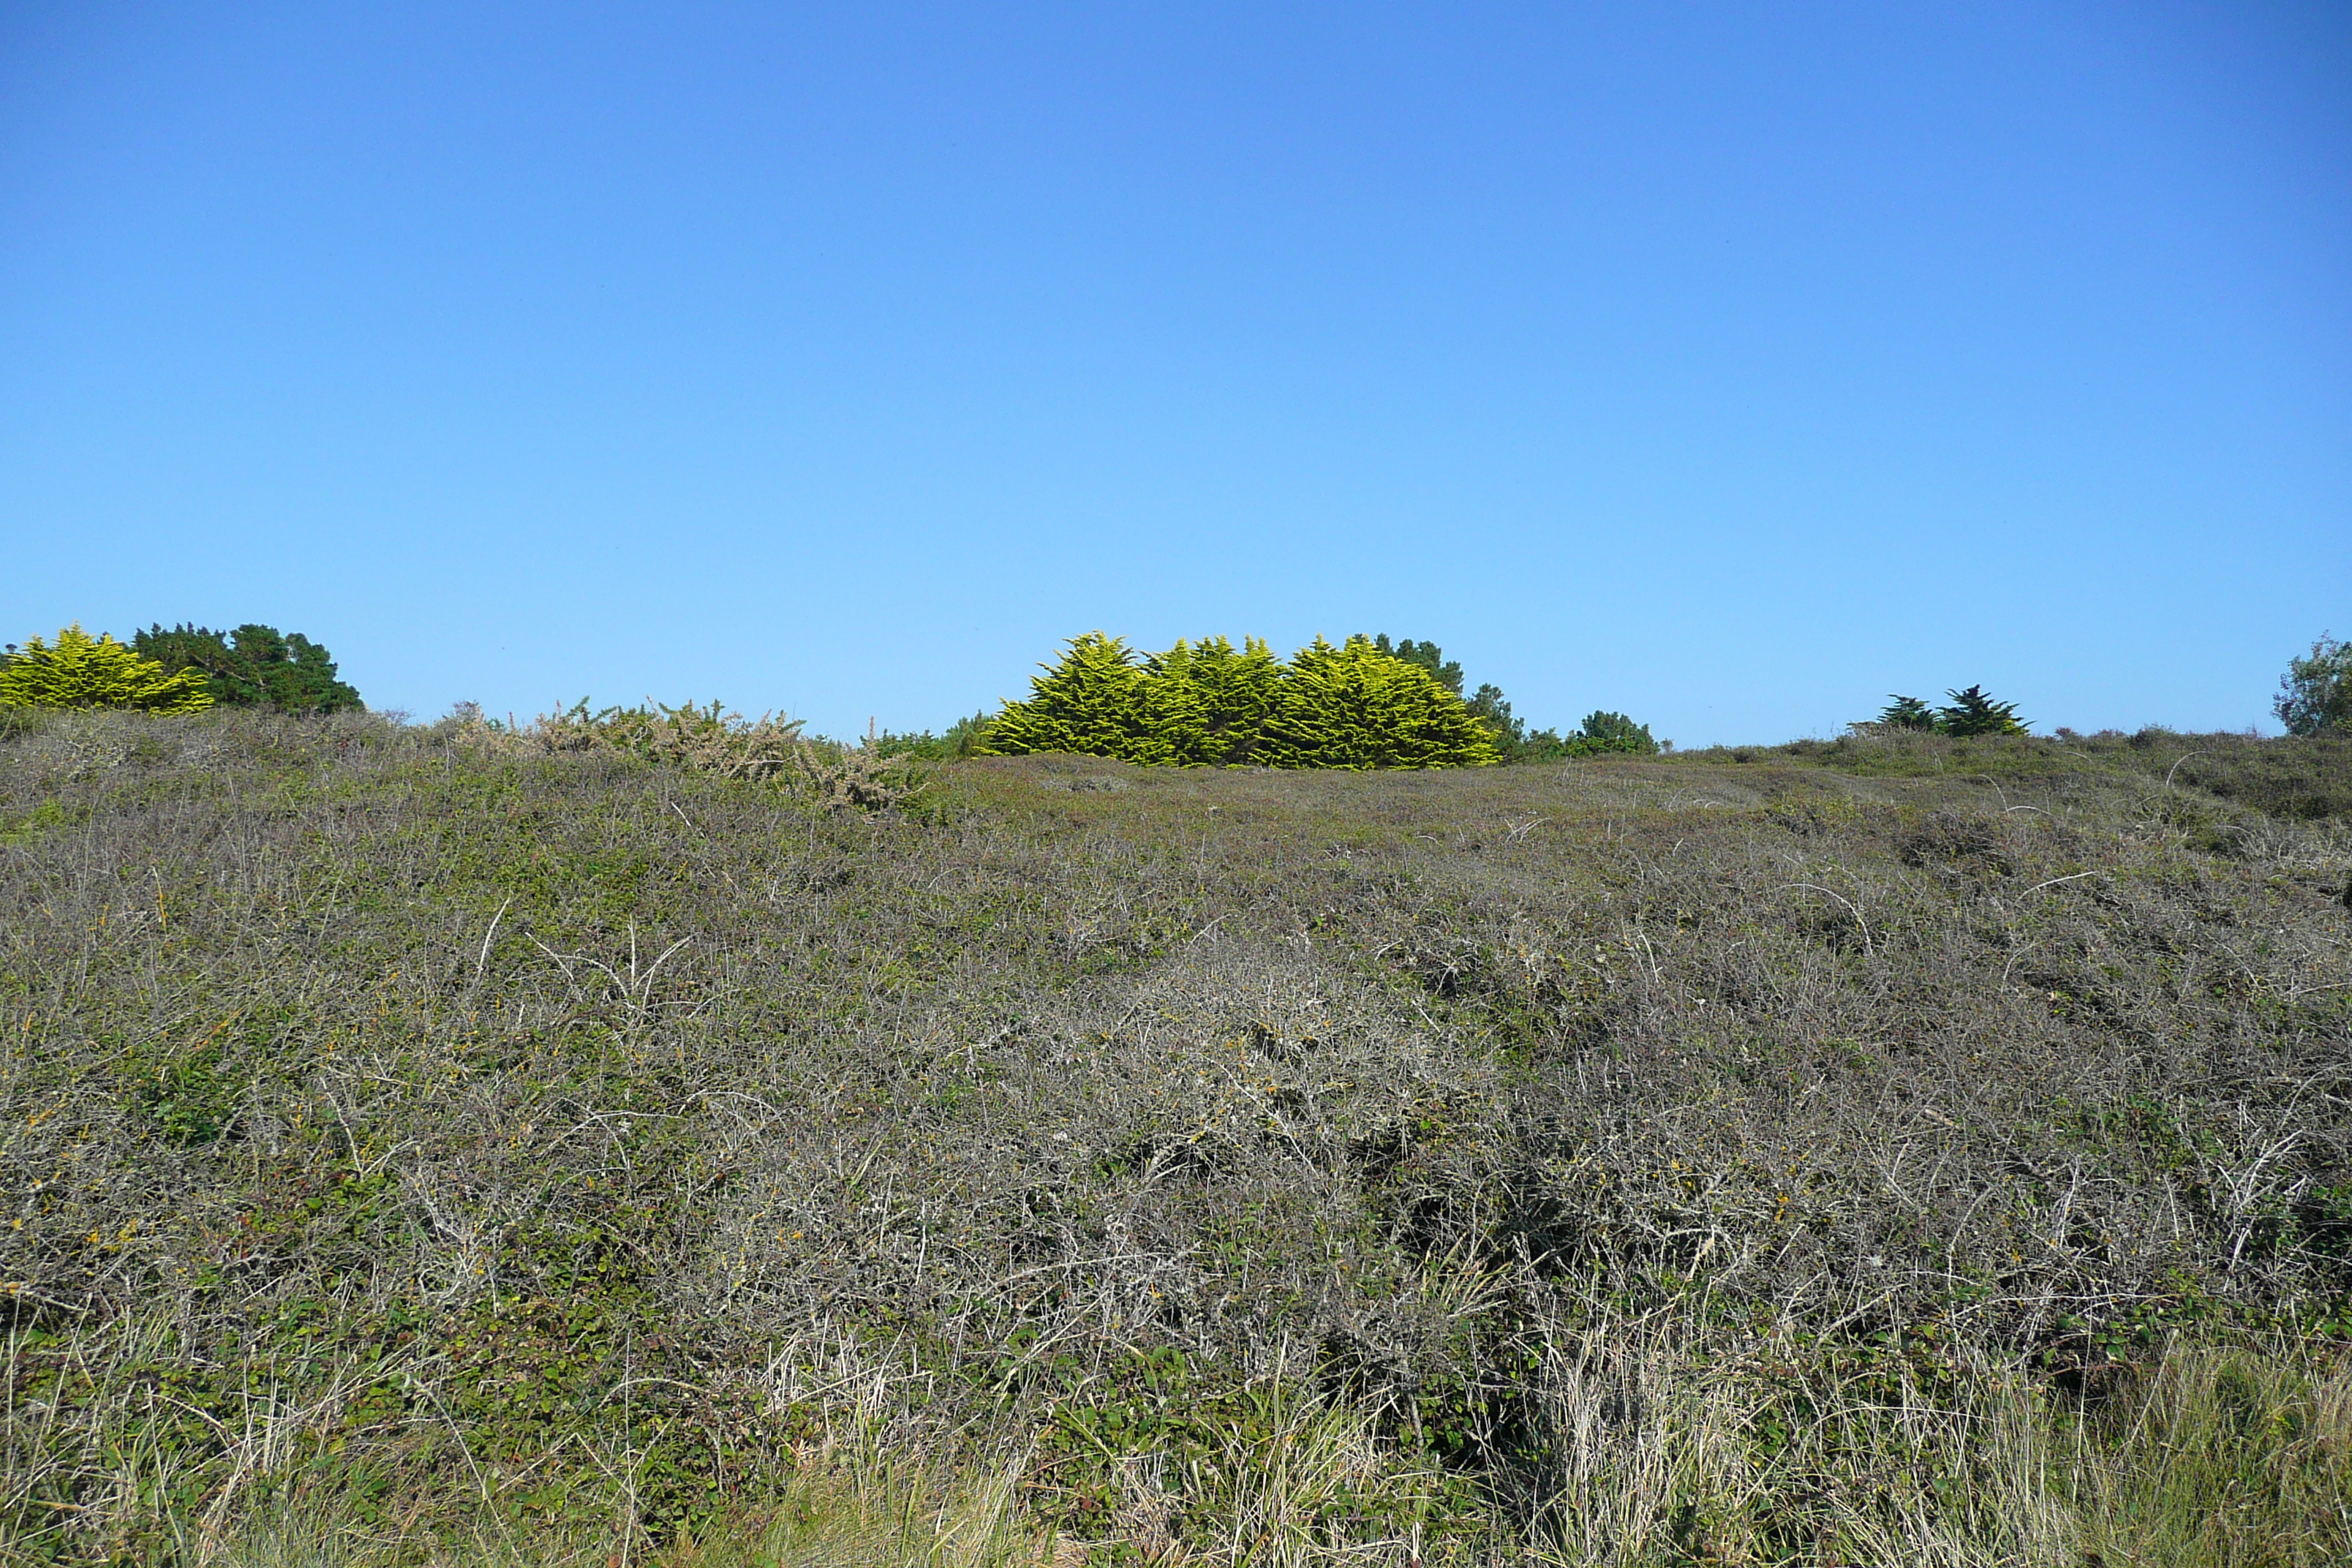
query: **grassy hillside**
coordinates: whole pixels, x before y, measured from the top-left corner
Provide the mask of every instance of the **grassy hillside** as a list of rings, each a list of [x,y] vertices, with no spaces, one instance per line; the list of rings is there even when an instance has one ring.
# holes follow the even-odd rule
[[[59,718],[0,738],[0,1287],[12,1311],[0,1494],[4,1560],[917,1562],[1518,1558],[1579,1563],[2312,1563],[2352,1561],[2352,748],[2156,734],[2076,742],[1861,742],[1441,774],[1160,772],[1055,756],[940,765],[907,810],[825,809],[811,794],[595,752],[539,756],[449,729],[214,715]]]

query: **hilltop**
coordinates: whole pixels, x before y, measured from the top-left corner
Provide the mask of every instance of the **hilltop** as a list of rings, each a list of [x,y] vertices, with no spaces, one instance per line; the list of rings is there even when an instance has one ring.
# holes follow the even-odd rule
[[[2352,742],[2148,734],[2068,742],[1900,738],[1425,773],[1160,770],[1060,755],[935,763],[887,810],[603,752],[526,756],[446,726],[217,713],[54,716],[0,739],[0,1268],[14,1311],[0,1532],[27,1558],[171,1560],[300,1549],[360,1560],[588,1553],[625,1541],[713,1562],[756,1536],[789,1559],[1019,1559],[1054,1539],[1097,1558],[1479,1560],[1531,1545],[1562,1562],[2329,1562],[2352,1552],[2352,1394],[2339,1350],[2352,1325]]]

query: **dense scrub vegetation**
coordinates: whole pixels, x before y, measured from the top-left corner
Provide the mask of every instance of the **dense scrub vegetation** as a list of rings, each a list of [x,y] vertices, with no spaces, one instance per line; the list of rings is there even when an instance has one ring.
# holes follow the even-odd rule
[[[184,624],[166,632],[159,624],[135,636],[132,646],[140,655],[155,660],[168,671],[195,669],[204,675],[205,689],[216,702],[231,706],[269,709],[278,712],[321,714],[364,707],[355,688],[339,679],[337,668],[327,648],[299,633],[283,634],[267,625],[247,624],[227,634]]]
[[[469,716],[431,729],[247,713],[34,715],[0,738],[0,1286],[11,1313],[0,1535],[22,1560],[614,1558],[659,1546],[681,1562],[896,1561],[1171,1560],[2311,1564],[2352,1557],[2352,1387],[2342,1361],[2352,1268],[2352,741],[2120,734],[2075,742],[1914,735],[1446,773],[1184,771],[1047,755],[926,763],[872,792],[808,778],[795,732],[690,709],[558,716],[518,735]]]
[[[1320,637],[1285,663],[1261,639],[1248,638],[1239,649],[1223,637],[1179,642],[1167,652],[1138,658],[1123,641],[1095,631],[1072,639],[1059,661],[1033,680],[1029,698],[1006,703],[979,742],[982,754],[1076,753],[1147,764],[1365,769],[1477,766],[1498,761],[1491,733],[1423,662],[1388,652],[1359,636],[1336,647]]]
[[[1931,732],[1961,738],[2028,734],[2031,725],[2018,715],[2016,703],[1994,700],[1977,684],[1947,692],[1950,701],[1937,708],[1918,698],[1895,694],[1875,720],[1859,727],[1865,730]]]
[[[25,709],[106,709],[173,713],[200,711],[214,703],[201,672],[173,670],[103,634],[93,638],[76,623],[61,630],[53,642],[36,635],[20,647],[11,644],[0,660],[0,711]]]
[[[0,709],[130,710],[160,712],[197,712],[216,703],[289,713],[321,714],[363,708],[356,689],[341,680],[329,650],[299,633],[287,636],[268,626],[248,623],[229,635],[184,624],[166,633],[158,624],[124,645],[105,633],[92,638],[77,622],[59,632],[53,642],[37,635],[0,654]]]
[[[1033,680],[1031,697],[959,725],[950,738],[891,737],[897,749],[933,755],[1086,754],[1150,765],[1361,769],[1474,766],[1622,752],[1652,755],[1662,749],[1647,730],[1622,713],[1596,711],[1566,738],[1517,719],[1499,688],[1486,683],[1465,700],[1463,668],[1433,642],[1356,635],[1336,647],[1320,637],[1285,663],[1261,639],[1246,638],[1239,649],[1223,637],[1180,642],[1165,653],[1139,657],[1121,640],[1096,631],[1073,639],[1059,660]]]

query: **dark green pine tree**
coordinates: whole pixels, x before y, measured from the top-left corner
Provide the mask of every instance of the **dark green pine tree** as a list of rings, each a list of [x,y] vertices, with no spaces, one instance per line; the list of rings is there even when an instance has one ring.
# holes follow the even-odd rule
[[[2016,703],[1995,701],[1978,686],[1973,685],[1964,690],[1947,690],[1951,702],[1937,710],[1938,729],[1955,737],[2027,734],[2028,723],[2016,716]]]
[[[1933,732],[1940,728],[1940,721],[1935,709],[1919,698],[1890,693],[1893,701],[1877,715],[1876,723],[1894,729]]]
[[[1392,645],[1387,634],[1383,633],[1369,640],[1375,650],[1425,668],[1450,692],[1458,697],[1462,695],[1465,680],[1463,669],[1458,661],[1445,661],[1440,646],[1432,641],[1416,642],[1409,638]]]
[[[183,624],[166,632],[159,624],[135,636],[132,647],[142,656],[160,661],[168,672],[194,667],[205,674],[207,690],[223,705],[268,709],[292,714],[320,714],[365,707],[355,689],[339,679],[337,668],[327,648],[300,634],[286,635],[268,626],[247,624],[228,634]]]
[[[1494,734],[1498,749],[1507,760],[1528,739],[1526,721],[1513,715],[1512,706],[1499,687],[1485,682],[1465,704],[1469,712],[1485,721]]]

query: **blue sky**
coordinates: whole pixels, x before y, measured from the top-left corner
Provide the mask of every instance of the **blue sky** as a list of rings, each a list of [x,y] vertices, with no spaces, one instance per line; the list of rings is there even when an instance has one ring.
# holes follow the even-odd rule
[[[2278,673],[2325,628],[2352,636],[2352,8],[2340,5],[0,5],[0,634],[260,620],[325,640],[372,703],[430,716],[466,698],[524,715],[572,699],[708,698],[802,715],[824,732],[935,726],[1013,694],[1064,637],[1099,626],[1150,647],[1202,633],[1433,637],[1540,724],[1621,708],[1685,744],[1829,734],[1899,692],[1983,683],[2042,726],[2264,727]]]

